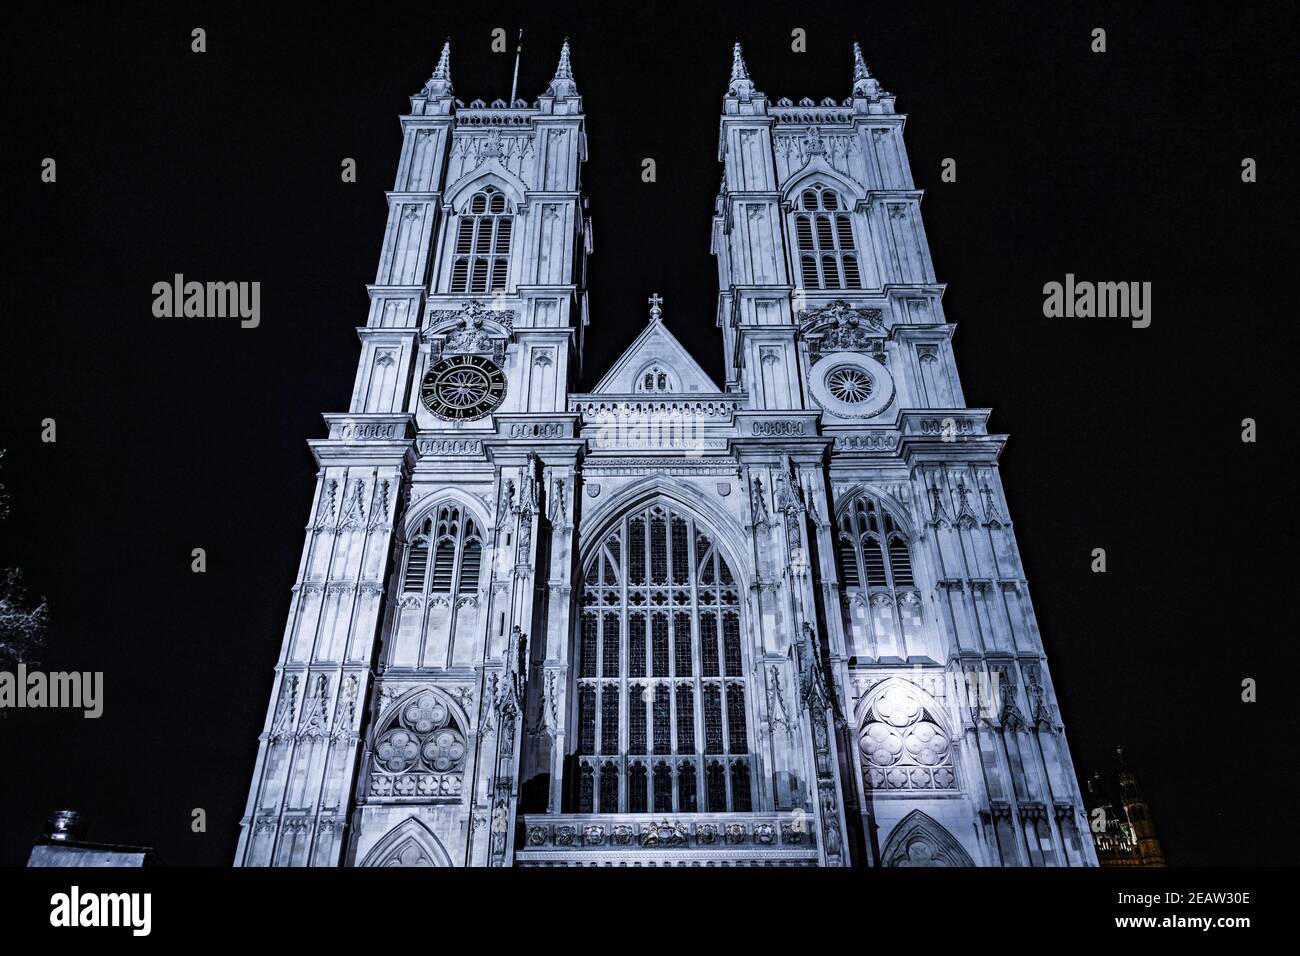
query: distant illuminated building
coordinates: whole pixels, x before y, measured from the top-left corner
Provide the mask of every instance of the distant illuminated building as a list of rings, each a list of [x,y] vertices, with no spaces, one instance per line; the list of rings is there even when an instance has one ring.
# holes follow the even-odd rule
[[[1138,786],[1136,776],[1126,765],[1122,749],[1117,747],[1119,802],[1112,801],[1101,772],[1094,770],[1087,782],[1085,802],[1098,862],[1103,866],[1165,867],[1166,863],[1155,829],[1150,809]]]

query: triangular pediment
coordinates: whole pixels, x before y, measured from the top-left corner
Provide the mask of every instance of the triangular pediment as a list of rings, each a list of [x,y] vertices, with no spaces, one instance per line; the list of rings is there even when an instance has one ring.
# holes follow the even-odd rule
[[[671,377],[673,393],[685,395],[716,394],[721,391],[691,355],[660,320],[652,320],[643,331],[629,346],[592,390],[591,394],[625,394],[641,391],[638,385],[647,371],[653,368],[662,369]]]

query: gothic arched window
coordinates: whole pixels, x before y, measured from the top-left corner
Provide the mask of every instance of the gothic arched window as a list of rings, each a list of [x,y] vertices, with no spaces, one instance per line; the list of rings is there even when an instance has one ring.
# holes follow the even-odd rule
[[[859,494],[842,510],[839,520],[839,558],[841,586],[848,588],[886,589],[890,590],[911,589],[915,585],[908,542],[893,516],[871,495]]]
[[[482,556],[482,535],[472,518],[457,505],[448,503],[439,506],[424,521],[409,541],[402,579],[402,592],[407,593],[426,593],[450,595],[471,594],[477,593]]]
[[[859,263],[853,240],[851,216],[835,192],[819,183],[814,183],[800,193],[794,220],[802,288],[834,290],[861,288]]]
[[[455,241],[453,249],[451,292],[504,292],[506,288],[513,222],[505,196],[494,187],[488,186],[472,196],[456,220]]]
[[[577,776],[572,794],[575,812],[681,813],[752,810],[750,739],[740,617],[740,588],[712,538],[690,516],[660,502],[627,515],[595,551],[586,568],[576,650],[576,704]]]
[[[447,704],[432,692],[425,691],[406,701],[388,718],[375,735],[368,790],[371,797],[452,797],[460,794],[467,752],[466,737]]]
[[[664,367],[658,364],[654,364],[644,369],[639,375],[636,381],[636,391],[640,393],[668,393],[674,390],[672,377]]]
[[[932,713],[918,693],[908,685],[895,682],[878,694],[864,713],[859,732],[859,745],[864,762],[865,784],[870,790],[952,790],[956,785],[951,744],[937,714]]]

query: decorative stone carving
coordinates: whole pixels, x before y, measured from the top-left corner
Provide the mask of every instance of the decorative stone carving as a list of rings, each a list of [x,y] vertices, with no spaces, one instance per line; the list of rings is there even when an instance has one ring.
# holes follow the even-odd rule
[[[429,325],[422,336],[430,345],[434,358],[442,354],[465,353],[491,355],[499,365],[511,333],[515,314],[513,310],[493,310],[486,307],[478,300],[473,300],[462,309],[432,310],[429,314]],[[438,335],[427,331],[451,320],[457,320],[461,323],[439,342]],[[485,321],[493,323],[503,331],[494,333],[485,327]]]
[[[467,743],[463,729],[457,724],[447,703],[431,691],[426,690],[406,702],[386,723],[375,738],[373,763],[370,775],[370,792],[372,796],[408,796],[437,797],[454,796],[460,793],[467,752]]]
[[[334,479],[327,479],[323,487],[317,514],[317,519],[312,528],[314,534],[325,530],[331,526],[335,513],[338,482]]]
[[[689,837],[686,827],[679,822],[670,823],[666,820],[657,824],[650,824],[643,829],[641,836],[641,846],[646,847],[652,847],[665,846],[670,847],[683,846],[687,844]]]
[[[289,674],[284,678],[275,714],[271,736],[273,742],[285,739],[292,734],[294,726],[298,681],[297,675]]]
[[[894,828],[880,853],[884,867],[972,867],[974,863],[958,841],[942,826],[923,812],[916,810],[904,817]]]
[[[319,739],[328,736],[329,678],[323,674],[317,674],[311,682],[309,694],[304,701],[303,714],[296,732],[296,737],[300,739]]]
[[[870,355],[882,364],[886,364],[884,338],[886,331],[880,309],[863,309],[851,307],[845,300],[837,300],[824,308],[801,310],[797,313],[801,337],[807,344],[810,364],[814,365],[828,354],[839,352],[855,352]]]
[[[864,716],[859,738],[868,789],[889,791],[908,790],[950,790],[956,788],[950,744],[939,722],[926,709],[917,693],[902,682],[891,685],[873,701]]]

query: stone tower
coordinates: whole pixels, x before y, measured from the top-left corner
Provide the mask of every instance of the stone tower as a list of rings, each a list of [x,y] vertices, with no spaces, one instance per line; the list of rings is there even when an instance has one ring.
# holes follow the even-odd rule
[[[1095,770],[1088,779],[1085,803],[1097,858],[1101,866],[1131,866],[1157,868],[1166,867],[1163,850],[1156,834],[1152,812],[1138,784],[1136,775],[1128,765],[1121,748],[1116,747],[1117,769],[1115,781],[1118,785],[1119,800],[1115,801],[1102,773]]]
[[[350,412],[326,416],[330,438],[311,442],[321,472],[236,862],[246,865],[734,865],[843,866],[1096,865],[996,464],[1005,437],[987,432],[989,410],[966,408],[893,98],[879,87],[854,43],[851,93],[844,99],[770,101],[756,86],[736,44],[719,128],[723,179],[711,222],[726,382],[717,386],[666,328],[664,296],[649,294],[645,329],[589,393],[575,391],[587,313],[583,279],[592,236],[580,190],[585,122],[565,43],[554,80],[534,102],[461,103],[452,94],[449,49],[403,121],[402,154]]]
[[[591,241],[580,192],[580,167],[585,158],[584,118],[565,43],[554,78],[534,103],[454,99],[449,43],[402,123],[401,153],[368,314],[351,406],[346,413],[325,415],[330,436],[309,443],[321,470],[238,852],[241,865],[355,865],[371,860],[482,865],[510,860],[527,655],[559,654],[528,635],[559,634],[571,626],[568,532],[539,535],[538,524],[565,525],[580,446],[566,398],[587,320],[582,266]]]

